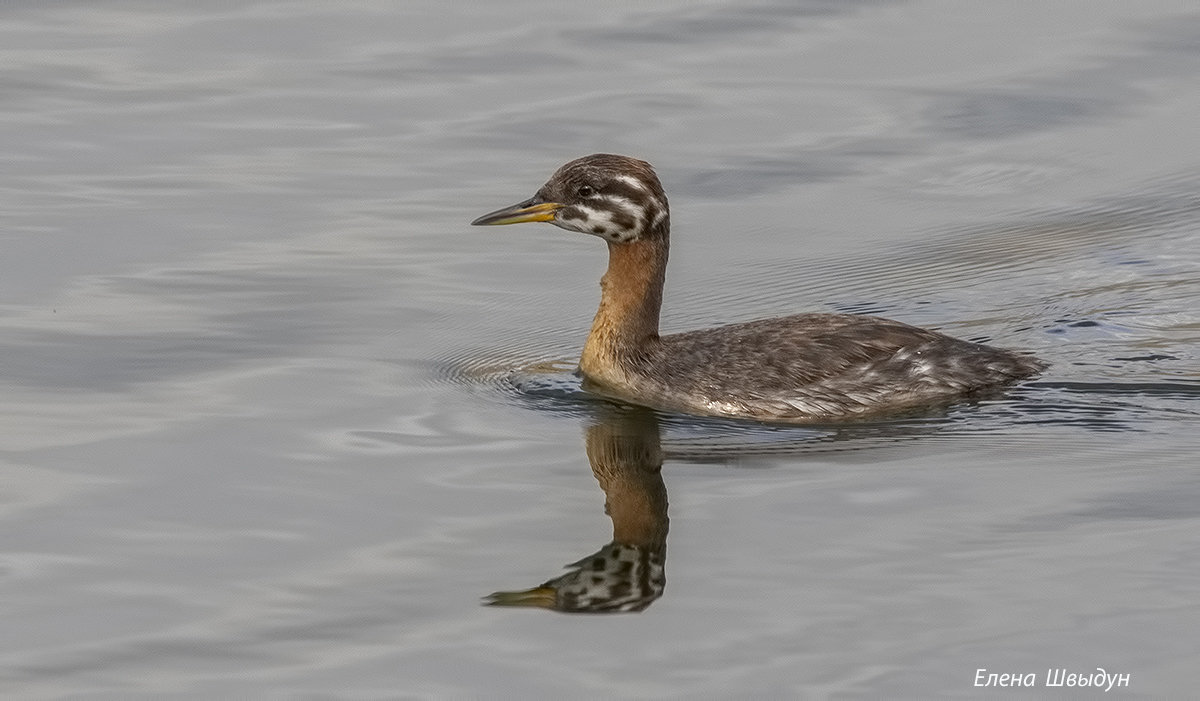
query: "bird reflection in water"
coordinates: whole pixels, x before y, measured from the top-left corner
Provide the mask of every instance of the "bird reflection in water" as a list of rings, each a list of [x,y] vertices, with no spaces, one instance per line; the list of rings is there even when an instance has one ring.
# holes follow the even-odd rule
[[[585,435],[586,452],[592,471],[605,495],[605,510],[613,524],[613,540],[597,552],[566,566],[570,571],[529,590],[495,592],[483,600],[486,605],[542,608],[572,613],[618,613],[642,611],[664,594],[666,543],[668,531],[668,499],[661,471],[665,459],[692,464],[752,465],[755,458],[767,458],[772,465],[779,456],[893,450],[907,442],[951,430],[960,425],[951,413],[942,407],[887,420],[799,428],[730,423],[719,420],[663,415],[668,439],[664,450],[659,412],[646,408],[614,404],[592,397],[587,402],[589,417]],[[551,398],[560,403],[563,397],[554,393]]]
[[[605,509],[613,524],[613,540],[595,553],[567,566],[570,571],[529,590],[497,592],[484,599],[486,605],[537,607],[572,613],[617,613],[642,611],[662,595],[665,587],[666,539],[669,525],[667,495],[661,472],[663,458],[658,421],[653,411],[636,408],[606,407],[586,429],[586,453],[594,474],[606,496]]]

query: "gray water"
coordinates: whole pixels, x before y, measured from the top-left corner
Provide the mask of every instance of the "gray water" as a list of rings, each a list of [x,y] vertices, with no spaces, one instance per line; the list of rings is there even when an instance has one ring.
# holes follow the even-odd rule
[[[0,10],[0,693],[5,699],[620,697],[961,698],[1026,692],[973,686],[978,672],[1035,674],[1043,697],[1097,692],[1045,687],[1047,669],[1130,674],[1124,697],[1193,696],[1200,682],[1200,431],[1200,81],[1200,11],[1193,2],[941,3],[793,3],[155,3],[5,3]],[[1053,364],[1047,374],[1005,395],[925,415],[841,427],[781,428],[625,412],[580,395],[568,373],[593,312],[605,256],[601,242],[542,225],[472,230],[473,217],[530,195],[562,161],[603,150],[653,161],[671,196],[675,233],[664,320],[667,331],[806,310],[874,313],[1037,354]],[[647,589],[636,614],[582,615],[480,605],[486,595],[536,587],[625,532],[634,531],[661,562],[665,586]],[[631,446],[643,457],[597,463],[596,445],[616,454]]]

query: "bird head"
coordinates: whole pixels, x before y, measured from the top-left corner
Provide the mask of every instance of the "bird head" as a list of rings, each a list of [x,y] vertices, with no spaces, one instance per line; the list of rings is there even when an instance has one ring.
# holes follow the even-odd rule
[[[669,228],[669,210],[665,193],[650,163],[624,156],[608,154],[594,154],[566,163],[544,184],[532,198],[487,214],[473,221],[472,225],[496,225],[529,222],[548,222],[565,229],[597,236],[611,243],[622,244],[666,235]]]

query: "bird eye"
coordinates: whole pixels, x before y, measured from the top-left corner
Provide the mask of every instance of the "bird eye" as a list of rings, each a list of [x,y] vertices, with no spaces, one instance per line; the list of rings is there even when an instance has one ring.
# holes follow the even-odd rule
[[[588,197],[594,194],[594,188],[589,185],[583,185],[578,188],[577,193],[580,197]]]

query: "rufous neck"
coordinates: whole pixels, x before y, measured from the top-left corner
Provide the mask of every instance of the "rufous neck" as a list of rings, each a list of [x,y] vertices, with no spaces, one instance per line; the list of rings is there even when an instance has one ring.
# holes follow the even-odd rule
[[[660,239],[644,239],[628,243],[609,243],[609,266],[601,281],[601,300],[584,351],[581,366],[587,373],[589,361],[605,362],[623,356],[658,338],[659,321],[668,252],[668,243],[665,237]]]

